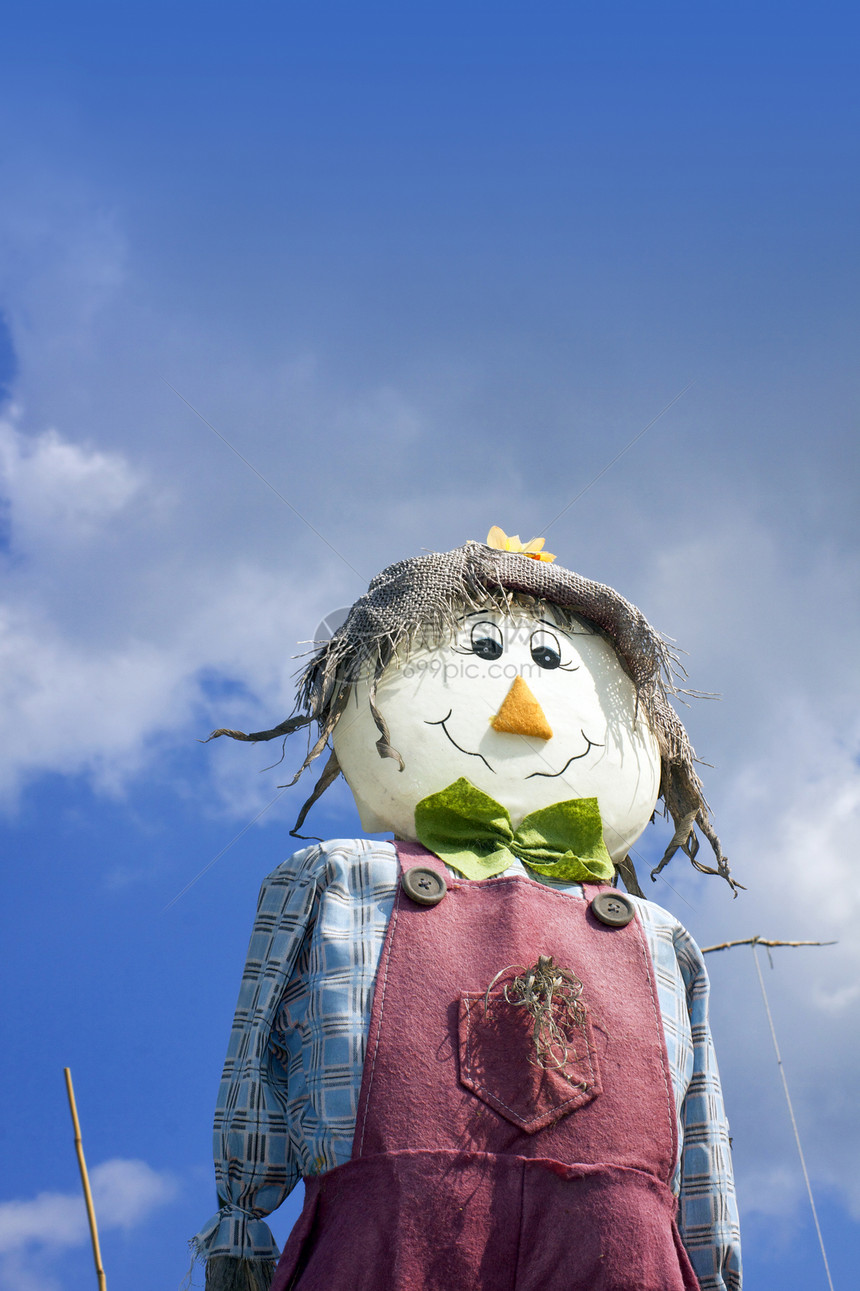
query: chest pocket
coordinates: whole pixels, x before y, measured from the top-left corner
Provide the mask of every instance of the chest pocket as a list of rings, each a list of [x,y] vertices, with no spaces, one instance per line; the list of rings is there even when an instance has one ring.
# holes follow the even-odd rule
[[[535,1020],[525,1009],[506,1001],[502,985],[486,993],[467,992],[460,995],[459,1028],[459,1083],[516,1126],[533,1134],[593,1101],[602,1091],[600,1072],[590,1016],[586,1008],[579,1021],[561,1026],[561,1040],[539,1059],[536,1043]]]

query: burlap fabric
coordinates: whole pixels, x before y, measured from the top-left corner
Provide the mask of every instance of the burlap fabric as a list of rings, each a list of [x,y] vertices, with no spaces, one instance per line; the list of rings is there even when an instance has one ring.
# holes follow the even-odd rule
[[[371,706],[379,733],[378,754],[403,762],[390,740],[386,723],[375,702],[376,682],[396,652],[401,660],[418,644],[443,639],[455,631],[459,614],[488,604],[528,611],[536,602],[550,607],[562,624],[566,616],[582,617],[611,642],[636,687],[640,718],[648,721],[659,744],[662,767],[660,797],[675,826],[674,835],[652,877],[657,874],[680,848],[700,872],[720,875],[736,888],[708,813],[689,738],[668,697],[682,692],[677,657],[639,610],[613,589],[552,563],[470,542],[447,553],[430,553],[391,565],[374,578],[333,637],[314,652],[300,678],[293,716],[272,729],[249,734],[224,728],[212,734],[254,741],[273,739],[315,722],[319,735],[291,783],[323,752],[356,680],[372,671]],[[300,828],[309,809],[340,772],[332,752],[321,777],[299,816],[294,833]],[[697,827],[710,843],[716,864],[710,867],[698,859]],[[629,861],[619,867],[627,887],[639,892],[634,868]]]

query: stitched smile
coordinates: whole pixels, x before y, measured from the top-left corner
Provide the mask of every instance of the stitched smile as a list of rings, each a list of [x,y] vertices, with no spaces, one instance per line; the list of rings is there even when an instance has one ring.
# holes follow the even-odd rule
[[[581,733],[586,742],[587,747],[581,754],[572,756],[562,768],[559,772],[554,773],[537,771],[524,778],[532,778],[538,776],[550,778],[556,778],[562,775],[573,762],[585,757],[593,747],[604,747],[604,745],[590,740],[583,730]]]
[[[582,735],[586,742],[586,748],[582,753],[572,756],[558,772],[547,772],[537,771],[529,774],[525,779],[537,777],[556,778],[562,775],[573,762],[585,758],[593,747],[604,747],[604,745],[591,740],[582,730]],[[446,725],[454,710],[450,709],[445,718],[434,722],[425,721],[425,725],[440,726],[453,746],[466,755],[478,757],[493,774],[495,770],[481,753],[465,749],[456,742],[451,735]]]
[[[482,754],[464,749],[453,738],[447,728],[446,724],[452,715],[453,709],[449,709],[449,712],[444,719],[434,722],[426,721],[425,724],[433,726],[441,726],[444,732],[449,740],[455,748],[467,755],[480,758],[491,772],[496,771]]]

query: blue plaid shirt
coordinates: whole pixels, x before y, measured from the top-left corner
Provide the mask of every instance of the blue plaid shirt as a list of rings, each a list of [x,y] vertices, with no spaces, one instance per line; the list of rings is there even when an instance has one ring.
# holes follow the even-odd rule
[[[262,887],[216,1108],[214,1138],[218,1194],[226,1202],[192,1242],[198,1254],[275,1260],[279,1253],[264,1217],[279,1206],[300,1179],[341,1165],[350,1160],[377,967],[399,879],[399,865],[393,843],[358,839],[331,841],[301,850],[272,873]],[[678,1227],[703,1291],[739,1291],[741,1284],[739,1233],[727,1124],[708,1022],[708,982],[701,953],[691,937],[671,914],[650,902],[634,898],[652,956],[672,1078],[679,1129],[679,1156],[672,1185],[679,1200]],[[515,862],[509,871],[563,890],[578,891],[576,884],[555,883]]]

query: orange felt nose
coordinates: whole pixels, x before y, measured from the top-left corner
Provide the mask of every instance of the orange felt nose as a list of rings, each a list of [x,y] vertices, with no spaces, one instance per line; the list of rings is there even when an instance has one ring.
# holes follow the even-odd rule
[[[536,737],[545,740],[552,739],[553,732],[539,703],[521,676],[517,676],[499,710],[491,720],[491,725],[496,731]]]

